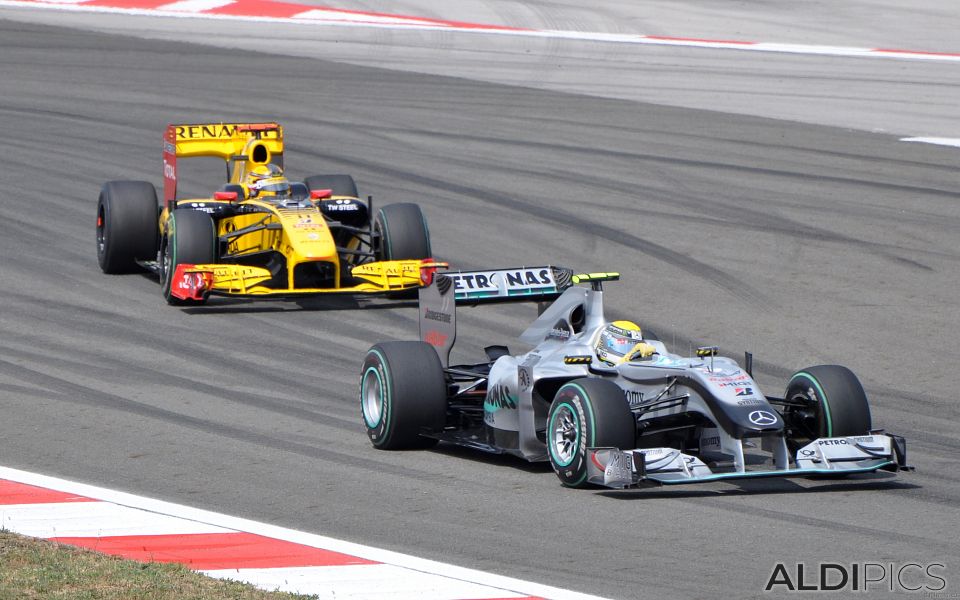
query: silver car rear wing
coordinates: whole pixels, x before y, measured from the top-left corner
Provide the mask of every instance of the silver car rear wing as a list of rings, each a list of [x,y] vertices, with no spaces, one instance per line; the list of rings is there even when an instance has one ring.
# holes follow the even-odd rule
[[[434,347],[444,367],[449,366],[449,355],[456,338],[456,304],[476,305],[483,303],[510,302],[542,302],[554,300],[565,290],[573,285],[573,270],[549,266],[524,267],[477,271],[449,271],[435,273],[430,284],[419,289],[419,319],[420,339]]]

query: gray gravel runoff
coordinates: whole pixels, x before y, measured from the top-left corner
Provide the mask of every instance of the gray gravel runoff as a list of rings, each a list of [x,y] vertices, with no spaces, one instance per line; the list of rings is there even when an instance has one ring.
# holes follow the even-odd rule
[[[923,98],[957,99],[957,67],[894,61],[782,58],[768,64],[768,76],[798,90],[820,63],[842,64],[827,97],[864,122],[845,128],[834,113],[811,116],[802,96],[791,96],[780,116],[753,109],[748,95],[727,113],[645,102],[611,82],[609,94],[560,93],[551,85],[512,86],[391,66],[390,70],[357,64],[345,42],[342,61],[300,56],[335,47],[330,38],[301,53],[270,37],[242,45],[268,54],[29,23],[42,20],[91,29],[122,23],[161,38],[162,22],[106,17],[94,28],[85,16],[0,10],[0,121],[5,141],[0,196],[0,463],[614,598],[760,597],[776,562],[947,562],[950,589],[960,585],[956,562],[960,515],[957,353],[960,276],[960,150],[897,141],[897,137],[865,130],[894,112],[905,116],[889,130],[931,134],[957,125]],[[730,355],[754,351],[759,382],[778,394],[792,370],[814,364],[843,363],[859,374],[873,403],[874,424],[907,436],[916,474],[837,481],[767,481],[621,493],[564,490],[548,467],[451,448],[401,454],[373,451],[363,432],[356,400],[359,363],[373,341],[416,337],[416,312],[411,306],[381,301],[362,303],[212,301],[204,310],[167,308],[150,276],[103,276],[96,265],[93,229],[98,186],[109,179],[145,179],[160,185],[161,130],[170,121],[276,119],[287,127],[289,173],[347,172],[378,202],[419,201],[428,217],[437,256],[468,268],[551,262],[584,270],[621,270],[625,280],[606,289],[609,316],[635,318],[678,348],[716,342]],[[473,360],[488,343],[512,343],[535,309],[516,306],[464,310],[455,359]],[[919,104],[870,102],[849,110],[844,75],[865,69],[895,88],[904,69],[924,74],[910,81]],[[703,65],[699,87],[716,83],[710,64],[735,62],[735,53],[638,48],[629,79],[638,79],[662,58]],[[382,32],[385,65],[404,37]],[[594,48],[579,61],[562,63],[588,77]],[[180,21],[187,28],[226,31],[224,24]],[[185,182],[202,190],[208,179],[198,172]],[[583,47],[547,44],[566,57]],[[460,42],[437,34],[433,48]]]

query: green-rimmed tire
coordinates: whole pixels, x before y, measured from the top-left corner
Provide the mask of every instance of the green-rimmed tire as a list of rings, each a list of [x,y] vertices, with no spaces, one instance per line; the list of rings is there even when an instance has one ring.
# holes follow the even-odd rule
[[[175,209],[169,218],[166,235],[161,243],[160,262],[160,280],[162,294],[169,304],[184,306],[203,304],[203,301],[181,300],[171,295],[172,279],[178,265],[183,264],[209,264],[216,263],[216,251],[217,239],[213,221],[207,213],[190,209]]]
[[[782,415],[786,428],[788,445],[793,452],[821,437],[838,437],[868,434],[872,427],[871,415],[867,397],[859,380],[848,368],[838,365],[820,365],[807,368],[794,374],[788,383],[785,394],[786,404]]]
[[[420,259],[432,257],[429,231],[426,220],[418,204],[408,203],[397,203],[384,206],[378,211],[373,227],[376,235],[375,252],[378,260],[397,260]]]
[[[422,433],[442,431],[446,417],[446,380],[438,355],[431,345],[419,341],[380,342],[368,351],[361,370],[360,400],[362,417],[369,437],[375,448],[387,450],[426,448],[437,444],[437,439],[423,437]]]
[[[570,487],[582,487],[586,484],[588,459],[586,449],[590,447],[614,447],[626,450],[635,448],[636,432],[636,421],[625,399],[623,391],[615,384],[607,380],[583,378],[571,381],[562,386],[555,395],[548,414],[547,441],[549,459],[553,468],[563,485]]]

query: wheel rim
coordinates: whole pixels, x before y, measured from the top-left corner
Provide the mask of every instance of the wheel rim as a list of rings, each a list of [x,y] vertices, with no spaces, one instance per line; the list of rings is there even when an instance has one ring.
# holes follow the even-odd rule
[[[374,234],[370,244],[373,246],[373,253],[377,260],[390,260],[390,257],[386,253],[385,234],[383,229],[378,220],[374,225],[373,232]]]
[[[580,433],[579,420],[576,414],[568,404],[562,404],[554,414],[552,422],[552,432],[551,439],[554,458],[559,466],[566,466],[573,462],[577,451]]]
[[[361,399],[361,407],[366,425],[370,428],[376,428],[380,423],[383,417],[383,388],[381,378],[378,370],[372,366],[367,369],[364,375],[362,382]]]
[[[783,418],[789,432],[789,438],[797,448],[801,448],[821,437],[820,433],[821,427],[821,409],[819,403],[806,393],[798,392],[785,399],[791,404],[786,407],[783,413]]]
[[[96,231],[97,245],[97,251],[99,256],[103,256],[105,252],[105,212],[102,205],[98,208],[98,214]]]
[[[159,274],[162,284],[166,287],[170,275],[169,271],[172,258],[171,254],[172,240],[167,239],[163,246],[162,252],[160,254]]]

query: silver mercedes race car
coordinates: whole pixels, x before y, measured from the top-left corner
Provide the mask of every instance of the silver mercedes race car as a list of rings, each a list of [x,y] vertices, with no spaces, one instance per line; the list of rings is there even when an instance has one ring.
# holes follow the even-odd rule
[[[744,368],[732,359],[719,356],[716,347],[701,347],[692,357],[675,354],[629,321],[607,322],[602,306],[602,282],[619,279],[616,273],[573,275],[568,271],[546,267],[535,269],[492,271],[479,274],[486,291],[474,289],[478,273],[438,274],[431,285],[420,289],[420,341],[380,342],[366,354],[361,373],[360,398],[363,419],[371,442],[378,449],[426,448],[442,441],[496,453],[509,453],[531,461],[549,461],[563,484],[572,487],[592,485],[623,488],[645,484],[678,484],[753,477],[821,476],[907,469],[905,439],[873,428],[868,401],[859,380],[849,369],[836,365],[813,366],[793,374],[782,397],[766,396],[752,377],[752,356],[746,353]],[[505,346],[488,346],[484,362],[449,366],[449,355],[456,336],[456,303],[519,299],[555,299],[519,338],[535,348],[525,354],[511,355]]]

